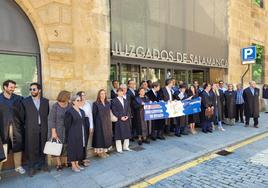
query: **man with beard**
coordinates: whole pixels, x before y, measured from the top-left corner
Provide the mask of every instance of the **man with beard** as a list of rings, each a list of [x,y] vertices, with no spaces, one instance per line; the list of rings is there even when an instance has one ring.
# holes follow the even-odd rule
[[[23,108],[23,112],[22,117],[24,117],[24,125],[26,134],[25,135],[26,152],[28,157],[29,175],[31,178],[34,174],[36,169],[45,171],[49,171],[48,167],[46,163],[45,156],[43,152],[45,144],[47,140],[48,122],[49,107],[49,103],[48,99],[41,97],[41,85],[37,83],[30,83],[30,90],[31,96],[25,98],[22,102]]]
[[[23,137],[24,133],[23,127],[20,122],[21,120],[19,117],[18,113],[20,109],[19,108],[23,97],[20,96],[15,94],[14,93],[16,86],[16,82],[12,80],[6,80],[3,84],[3,93],[0,94],[0,110],[2,113],[3,118],[3,122],[0,126],[1,131],[3,138],[2,142],[4,143],[2,144],[8,144],[8,148],[10,148],[13,153],[14,163],[15,167],[15,171],[21,174],[25,174],[25,171],[21,165],[22,161],[22,151],[24,147],[24,141]],[[0,172],[2,168],[3,163],[0,163]]]

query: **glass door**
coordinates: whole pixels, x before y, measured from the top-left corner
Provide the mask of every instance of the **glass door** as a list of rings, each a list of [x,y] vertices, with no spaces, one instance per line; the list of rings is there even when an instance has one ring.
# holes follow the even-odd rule
[[[15,90],[16,94],[22,95],[23,96],[27,96],[29,93],[29,84],[33,82],[37,82],[38,80],[37,58],[36,56],[19,55],[9,54],[0,54],[0,83],[3,83],[3,81],[10,79],[15,81],[17,84],[17,89]],[[1,89],[0,87],[0,93],[1,91],[2,87]]]
[[[193,80],[197,80],[199,83],[199,85],[201,85],[205,82],[207,81],[207,76],[205,71],[203,70],[193,70],[192,73]]]
[[[140,76],[139,65],[123,64],[121,64],[120,67],[120,83],[122,83],[127,84],[128,80],[133,80],[138,84],[140,83],[140,79],[139,81]]]
[[[188,77],[188,72],[185,70],[174,70],[173,75],[173,76],[176,80],[178,82],[182,81],[187,84],[188,84],[188,80],[189,82]]]
[[[148,68],[148,77],[147,75],[148,80],[151,80],[153,82],[159,82],[161,86],[164,86],[165,78],[165,70],[160,68]]]

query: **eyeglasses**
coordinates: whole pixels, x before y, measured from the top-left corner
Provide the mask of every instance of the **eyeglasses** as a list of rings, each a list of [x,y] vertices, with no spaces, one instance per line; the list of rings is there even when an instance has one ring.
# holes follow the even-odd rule
[[[29,91],[37,91],[39,89],[34,88],[30,88]]]

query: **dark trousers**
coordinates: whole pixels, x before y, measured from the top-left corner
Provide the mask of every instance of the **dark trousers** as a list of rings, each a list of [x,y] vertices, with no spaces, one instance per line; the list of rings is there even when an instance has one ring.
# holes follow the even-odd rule
[[[38,146],[39,150],[37,151],[39,156],[37,157],[32,158],[32,154],[28,154],[29,158],[28,156],[28,167],[31,168],[40,168],[46,165],[45,154],[43,153],[42,146],[41,135],[41,131],[39,134],[39,139],[36,144],[40,145]]]
[[[161,120],[152,120],[152,128],[151,137],[155,138],[161,136],[163,136],[164,129],[164,125],[165,121]]]
[[[239,121],[239,117],[241,122],[244,122],[244,117],[243,119],[244,113],[244,104],[236,104],[236,121]]]
[[[202,131],[205,132],[212,131],[212,122],[208,120],[205,120],[201,123],[202,127]]]
[[[258,125],[258,118],[253,118],[254,122],[254,126]],[[245,118],[246,122],[246,125],[249,125],[250,117],[245,116],[247,117]]]
[[[182,116],[177,118],[176,117],[177,121],[175,125],[175,134],[178,135],[185,133],[186,123],[186,116]]]

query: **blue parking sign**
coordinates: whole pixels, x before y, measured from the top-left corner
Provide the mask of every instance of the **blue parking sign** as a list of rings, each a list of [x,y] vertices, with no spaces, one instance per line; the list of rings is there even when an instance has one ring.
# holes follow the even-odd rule
[[[248,46],[250,47],[242,48],[242,59],[243,63],[245,61],[252,61],[256,60],[256,46]]]

